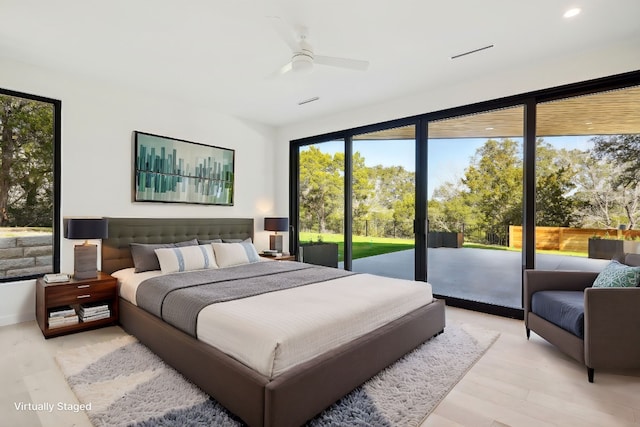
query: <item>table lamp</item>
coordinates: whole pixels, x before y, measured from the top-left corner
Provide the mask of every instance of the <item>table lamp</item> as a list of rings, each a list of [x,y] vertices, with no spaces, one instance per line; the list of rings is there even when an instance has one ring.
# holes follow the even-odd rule
[[[279,231],[288,231],[288,218],[284,217],[266,217],[264,220],[264,229],[267,231],[274,231],[275,233],[270,236],[270,242],[269,247],[271,250],[275,250],[279,252],[283,252],[283,236],[276,233]]]
[[[68,239],[85,239],[84,244],[74,245],[74,278],[79,279],[84,279],[97,278],[97,245],[87,243],[89,239],[103,239],[108,237],[108,221],[104,218],[64,218],[64,237]]]

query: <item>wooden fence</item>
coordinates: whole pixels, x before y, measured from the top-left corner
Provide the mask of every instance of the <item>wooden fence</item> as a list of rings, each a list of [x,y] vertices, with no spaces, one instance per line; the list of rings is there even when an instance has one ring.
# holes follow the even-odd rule
[[[536,249],[547,250],[556,250],[574,252],[588,252],[588,238],[595,236],[632,239],[640,238],[640,230],[597,229],[587,228],[547,227],[536,227]],[[522,226],[509,226],[509,246],[513,248],[522,248]]]

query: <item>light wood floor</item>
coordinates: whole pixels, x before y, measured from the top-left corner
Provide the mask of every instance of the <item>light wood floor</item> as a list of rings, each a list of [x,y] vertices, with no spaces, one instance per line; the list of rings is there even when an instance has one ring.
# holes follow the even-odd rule
[[[500,338],[453,389],[424,423],[423,427],[444,426],[485,426],[490,427],[513,426],[599,426],[640,426],[640,371],[614,372],[596,371],[595,384],[587,383],[586,369],[560,353],[556,349],[534,334],[529,342],[525,338],[523,322],[447,307],[447,322],[471,323],[501,332]],[[0,425],[17,427],[52,426],[91,426],[85,413],[68,411],[18,411],[15,405],[21,403],[77,403],[55,362],[54,356],[60,350],[112,339],[124,333],[116,326],[45,340],[34,321],[0,328]]]

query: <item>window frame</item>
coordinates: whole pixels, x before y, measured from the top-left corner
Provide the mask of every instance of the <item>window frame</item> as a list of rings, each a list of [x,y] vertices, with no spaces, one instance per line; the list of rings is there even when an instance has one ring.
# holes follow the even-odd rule
[[[640,69],[619,74],[489,100],[377,123],[302,138],[289,141],[289,208],[290,222],[296,225],[299,213],[298,198],[299,149],[303,146],[320,143],[333,139],[351,140],[354,135],[379,131],[391,128],[417,123],[416,134],[416,230],[416,253],[415,280],[426,280],[426,272],[427,268],[425,240],[427,214],[426,209],[427,198],[426,191],[428,123],[448,118],[519,105],[524,105],[523,162],[524,171],[523,182],[523,223],[522,270],[535,269],[535,175],[536,171],[535,160],[537,105],[541,103],[635,86],[640,85]],[[522,319],[524,314],[523,308],[512,308],[451,297],[446,297],[448,305],[509,317]],[[289,244],[291,253],[296,253],[298,244],[297,237],[298,230],[297,225]],[[348,269],[347,249],[345,249],[345,268]],[[352,158],[345,156],[345,161],[350,162]],[[351,178],[345,175],[345,180]]]
[[[52,260],[52,273],[60,273],[60,234],[61,214],[60,210],[61,204],[61,116],[62,102],[59,100],[37,95],[7,89],[0,87],[0,94],[10,96],[51,104],[53,107],[53,135],[54,139],[53,150],[53,208],[52,231],[52,247],[53,251]],[[4,277],[0,278],[0,286],[4,283],[11,283],[34,279],[44,276],[41,273],[33,274],[18,276]]]

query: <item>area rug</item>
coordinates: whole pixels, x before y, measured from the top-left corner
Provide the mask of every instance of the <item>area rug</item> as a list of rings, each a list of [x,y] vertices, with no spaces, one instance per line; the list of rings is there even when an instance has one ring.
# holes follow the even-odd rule
[[[90,405],[86,414],[95,426],[180,426],[191,425],[214,426],[244,426],[241,421],[167,365],[132,336],[127,335],[107,342],[60,352],[56,359],[67,381],[81,403]],[[423,344],[309,421],[307,426],[358,426],[395,427],[418,426],[495,341],[500,334],[467,324],[447,326],[444,333]]]

